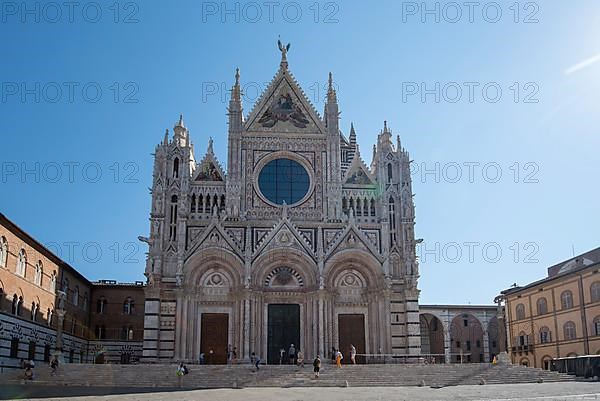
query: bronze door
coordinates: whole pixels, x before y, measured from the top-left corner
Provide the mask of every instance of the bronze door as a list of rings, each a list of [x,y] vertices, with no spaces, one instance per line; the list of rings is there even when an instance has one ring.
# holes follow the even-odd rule
[[[207,364],[225,364],[227,360],[228,332],[228,314],[224,313],[203,313],[201,316],[201,352],[204,352],[205,356],[205,360]]]
[[[349,364],[351,363],[350,354],[350,345],[354,345],[358,354],[365,354],[365,335],[364,314],[339,314],[338,317],[339,343],[339,348],[344,358],[343,357],[342,363]],[[356,363],[364,363],[364,356],[356,356]]]
[[[297,352],[300,346],[300,305],[296,304],[268,304],[268,345],[267,360],[269,364],[279,364],[280,360],[280,351],[283,347],[285,351],[283,362],[284,364],[289,362],[288,350],[293,343]]]

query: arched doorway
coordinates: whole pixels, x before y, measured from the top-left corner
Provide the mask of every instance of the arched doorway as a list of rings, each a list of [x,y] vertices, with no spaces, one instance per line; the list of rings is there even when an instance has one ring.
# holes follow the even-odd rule
[[[484,362],[483,331],[480,321],[470,313],[457,315],[452,321],[450,327],[451,349],[451,361],[457,363],[477,363]]]
[[[429,360],[438,363],[445,363],[444,334],[444,329],[441,320],[433,314],[423,313],[420,317],[421,347],[421,354],[429,354]]]

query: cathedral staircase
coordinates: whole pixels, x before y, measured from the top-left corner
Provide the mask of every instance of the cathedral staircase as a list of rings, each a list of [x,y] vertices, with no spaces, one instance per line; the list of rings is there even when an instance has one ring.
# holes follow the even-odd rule
[[[97,386],[171,389],[178,388],[227,388],[250,387],[332,387],[417,386],[422,385],[434,387],[462,385],[551,382],[562,381],[575,381],[574,376],[516,365],[469,364],[407,365],[365,365],[345,366],[340,369],[328,364],[324,364],[319,379],[314,378],[312,366],[308,365],[303,368],[287,365],[276,365],[262,366],[257,373],[248,365],[222,366],[200,366],[188,365],[190,373],[182,378],[176,377],[177,364],[131,365],[108,364],[104,365],[72,364],[63,364],[55,376],[51,376],[49,367],[43,366],[36,368],[36,377],[32,384],[46,384],[80,386]],[[0,382],[21,383],[22,371],[6,371],[0,377]]]

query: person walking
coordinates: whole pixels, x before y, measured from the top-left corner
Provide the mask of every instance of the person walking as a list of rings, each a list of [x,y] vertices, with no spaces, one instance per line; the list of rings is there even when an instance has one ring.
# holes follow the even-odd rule
[[[288,352],[289,364],[293,364],[292,365],[295,363],[296,351],[294,344],[291,344],[289,349]]]
[[[282,348],[280,348],[280,357],[279,364],[282,365],[283,363],[284,358],[285,354],[285,350],[282,346]]]
[[[302,351],[300,350],[298,350],[297,355],[297,365],[302,368],[304,368],[304,356]]]
[[[52,359],[50,363],[51,370],[52,368],[51,375],[53,376],[57,373],[58,363],[59,365],[58,359],[54,355]]]
[[[343,358],[343,357],[342,353],[338,350],[337,349],[335,359],[337,367],[340,368],[342,367],[341,362],[341,361]]]
[[[259,365],[261,361],[260,357],[258,356],[253,352],[252,351],[251,357],[251,361],[255,367],[257,372],[260,368],[259,367]]]
[[[317,355],[313,362],[313,368],[315,376],[315,378],[318,378],[320,374],[321,360],[319,355]]]
[[[356,364],[356,359],[355,361],[356,355],[356,349],[351,343],[350,348],[350,357],[352,364]]]

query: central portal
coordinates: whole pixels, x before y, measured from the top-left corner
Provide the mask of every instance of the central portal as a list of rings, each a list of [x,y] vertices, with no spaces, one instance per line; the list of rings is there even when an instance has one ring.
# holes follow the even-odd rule
[[[292,343],[298,351],[300,344],[300,305],[296,304],[268,304],[268,337],[267,341],[268,347],[267,360],[269,364],[279,364],[280,360],[280,350],[285,349],[285,354],[283,363],[289,363],[288,349]]]

